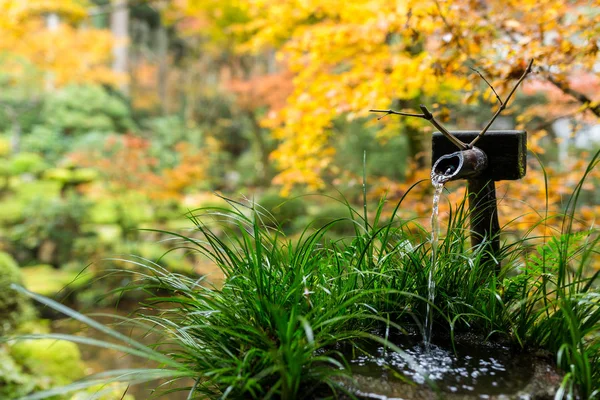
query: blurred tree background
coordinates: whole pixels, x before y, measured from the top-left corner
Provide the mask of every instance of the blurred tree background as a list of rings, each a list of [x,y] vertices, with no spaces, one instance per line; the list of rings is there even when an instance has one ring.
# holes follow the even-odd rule
[[[534,69],[494,128],[528,130],[530,155],[527,176],[521,181],[499,183],[501,225],[518,217],[505,234],[519,236],[549,210],[559,210],[580,177],[591,152],[600,148],[600,42],[600,7],[596,2],[549,0],[400,0],[350,0],[344,1],[307,0],[0,0],[0,255],[19,265],[23,280],[32,290],[67,299],[77,307],[97,303],[100,294],[123,281],[95,281],[103,266],[94,261],[117,254],[136,254],[189,274],[206,274],[211,267],[183,250],[162,255],[171,247],[160,232],[143,231],[139,228],[172,229],[188,228],[185,211],[219,202],[214,193],[256,200],[281,221],[282,228],[291,235],[301,232],[308,222],[346,216],[346,207],[324,196],[295,197],[310,193],[343,196],[352,204],[361,205],[363,168],[367,172],[368,201],[375,203],[385,195],[392,208],[414,183],[427,179],[432,128],[423,120],[389,116],[381,120],[368,113],[370,108],[412,110],[425,103],[450,129],[480,129],[497,107],[495,95],[471,68],[479,70],[504,98],[531,58],[535,60]],[[400,212],[407,218],[421,218],[426,226],[430,208],[431,185],[425,181],[408,195]],[[585,189],[579,224],[590,229],[600,211],[600,174],[596,170]],[[450,203],[464,195],[462,183],[448,184]],[[540,232],[557,229],[552,223],[539,226]],[[70,291],[60,290],[78,276]],[[342,230],[334,234],[344,237],[353,232]]]

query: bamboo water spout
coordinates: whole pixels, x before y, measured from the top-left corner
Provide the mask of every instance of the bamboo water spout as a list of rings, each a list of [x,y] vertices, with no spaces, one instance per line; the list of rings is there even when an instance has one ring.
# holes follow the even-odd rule
[[[484,260],[493,260],[496,266],[496,272],[500,270],[500,229],[495,188],[495,181],[504,180],[514,180],[522,178],[526,172],[526,131],[489,131],[485,136],[481,136],[477,147],[456,151],[455,145],[440,133],[434,133],[432,141],[432,178],[436,177],[441,182],[464,179],[468,182],[469,207],[471,223],[471,241],[473,248],[486,244]],[[461,141],[468,143],[479,135],[477,131],[458,131],[451,133]]]
[[[465,150],[457,151],[453,153],[442,156],[435,162],[432,168],[432,176],[439,176],[439,181],[444,182],[461,179],[475,178],[484,171],[487,166],[487,156],[481,149],[475,147]]]

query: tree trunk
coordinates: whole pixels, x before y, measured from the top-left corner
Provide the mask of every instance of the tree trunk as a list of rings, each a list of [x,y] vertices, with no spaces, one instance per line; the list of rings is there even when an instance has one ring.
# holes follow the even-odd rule
[[[426,157],[426,151],[424,138],[425,136],[422,131],[409,126],[405,125],[404,129],[408,140],[409,148],[409,153],[411,158],[414,162],[417,169],[420,169],[428,167],[428,163]]]
[[[50,13],[45,17],[46,23],[46,27],[49,31],[54,32],[59,28],[60,24],[60,17],[55,13]],[[53,72],[48,71],[45,75],[45,88],[47,92],[54,90],[55,86],[55,76]],[[48,57],[51,58],[57,57],[57,55],[52,53],[55,51],[52,48]]]
[[[259,182],[262,185],[268,185],[272,177],[271,175],[270,162],[269,158],[271,151],[271,149],[264,137],[265,133],[263,129],[260,125],[255,115],[250,110],[247,115],[252,124],[252,132],[255,138],[259,153],[259,157],[261,166],[261,170],[258,174]]]
[[[111,14],[111,22],[110,20],[111,31],[115,39],[115,43],[113,47],[113,63],[112,67],[113,71],[126,77],[128,69],[129,23],[129,12],[127,0],[113,0],[113,8]],[[128,85],[124,80],[119,87],[124,93],[128,93]]]
[[[162,112],[165,116],[169,111],[167,95],[168,89],[168,36],[166,28],[161,24],[156,33],[158,64],[157,83],[158,95]]]

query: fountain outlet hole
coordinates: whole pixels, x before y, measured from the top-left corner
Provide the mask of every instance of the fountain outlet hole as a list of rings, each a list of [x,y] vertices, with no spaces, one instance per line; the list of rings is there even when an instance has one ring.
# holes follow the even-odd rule
[[[433,184],[446,182],[452,180],[467,179],[475,177],[482,173],[487,167],[488,163],[486,154],[479,148],[474,147],[470,149],[456,152],[442,156],[437,160],[433,166],[431,176]]]

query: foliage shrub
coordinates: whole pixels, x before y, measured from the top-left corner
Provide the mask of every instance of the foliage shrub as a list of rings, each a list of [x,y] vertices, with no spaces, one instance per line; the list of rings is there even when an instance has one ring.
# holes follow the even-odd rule
[[[345,166],[343,173],[349,173],[353,175],[354,179],[360,181],[364,167],[362,163],[357,163],[356,160],[363,160],[364,152],[367,151],[366,168],[371,177],[383,176],[391,179],[402,180],[405,176],[408,165],[405,160],[409,160],[411,156],[411,150],[405,135],[389,134],[385,136],[375,137],[379,133],[371,126],[367,126],[366,121],[358,119],[351,122],[339,118],[334,125],[336,130],[344,133],[339,135],[339,141],[336,147],[335,161],[337,165]]]
[[[149,150],[149,154],[157,159],[161,168],[171,168],[179,164],[180,160],[176,151],[168,151],[174,150],[177,144],[183,142],[187,143],[197,150],[203,146],[203,134],[200,128],[193,126],[189,126],[178,116],[168,116],[148,119],[143,122],[143,135],[151,140],[151,146]]]
[[[37,175],[44,171],[47,167],[46,163],[40,155],[36,153],[20,152],[12,157],[10,161],[11,165],[11,175],[18,175],[27,173]]]
[[[328,232],[341,236],[348,236],[355,235],[356,231],[356,226],[353,214],[355,209],[341,202],[334,201],[336,202],[323,204],[315,207],[316,211],[310,214],[308,218],[312,221],[310,226],[315,229],[320,229],[328,225],[330,225]]]
[[[22,152],[13,156],[0,159],[0,194],[10,188],[11,182],[11,177],[18,176],[24,174],[29,174],[33,177],[41,174],[48,166],[39,154],[35,153]]]
[[[67,153],[81,147],[89,146],[89,142],[98,142],[98,137],[104,136],[110,133],[125,133],[137,128],[131,117],[129,107],[124,100],[100,86],[94,85],[71,85],[49,94],[43,101],[42,109],[32,127],[26,131],[22,138],[21,145],[23,151],[40,153],[48,163],[55,163],[62,159]]]
[[[110,133],[115,132],[127,132],[135,127],[130,115],[130,109],[123,99],[111,93],[100,85],[70,85],[50,94],[46,99],[42,109],[40,125],[49,127],[69,136],[77,136],[94,131]]]
[[[23,151],[41,154],[45,160],[51,164],[57,163],[71,148],[75,143],[74,139],[65,135],[58,130],[44,125],[34,125],[30,132],[23,136],[21,142],[21,147]]]
[[[83,231],[82,227],[87,219],[90,206],[88,202],[78,195],[73,194],[64,198],[47,199],[43,198],[34,199],[25,208],[23,212],[24,219],[12,227],[9,234],[16,252],[27,251],[31,259],[36,259],[58,266],[71,260],[74,247],[77,240],[91,234]],[[46,245],[49,253],[40,258],[41,254],[46,250],[42,247]]]
[[[0,252],[0,337],[5,336],[21,324],[33,318],[35,314],[33,308],[29,299],[21,294],[18,293],[11,288],[11,284],[23,284],[21,272],[15,260],[8,253]]]

